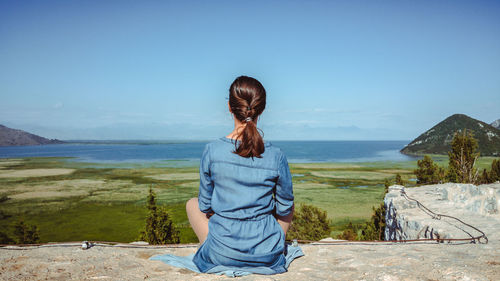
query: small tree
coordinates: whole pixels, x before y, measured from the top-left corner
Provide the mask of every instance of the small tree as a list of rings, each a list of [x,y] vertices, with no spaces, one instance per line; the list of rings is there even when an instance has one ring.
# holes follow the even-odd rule
[[[390,179],[386,178],[384,181],[384,185],[385,187],[384,192],[385,190],[384,194],[388,193],[389,189],[390,185],[391,187],[391,183]]]
[[[357,240],[357,227],[354,226],[350,220],[349,222],[345,229],[342,233],[337,236],[338,239],[344,240],[348,240],[352,241],[353,240]]]
[[[139,239],[147,242],[150,244],[165,244],[180,243],[179,231],[175,227],[167,210],[163,207],[157,207],[156,202],[156,195],[150,186],[147,201],[147,208],[149,211],[146,221],[145,229],[140,233]]]
[[[12,244],[16,242],[8,235],[8,234],[1,231],[0,232],[0,244]],[[6,213],[2,210],[0,210],[0,220],[3,220],[8,218],[12,215],[10,215]],[[1,195],[0,196],[0,203],[2,203],[10,199],[7,195],[3,194]]]
[[[395,182],[397,185],[401,185],[404,186],[405,184],[400,174],[398,173],[397,173],[395,178]]]
[[[489,178],[491,183],[493,182],[500,181],[500,160],[494,159],[491,165],[491,169],[489,173]]]
[[[451,144],[451,151],[448,153],[449,157],[449,163],[447,175],[447,179],[452,182],[463,183],[475,183],[478,177],[478,172],[474,166],[479,155],[476,151],[478,144],[471,131],[464,129],[462,133],[455,133]]]
[[[14,240],[5,233],[4,232],[0,232],[0,244],[14,244],[15,242]]]
[[[385,217],[386,209],[384,203],[381,203],[379,207],[377,208],[372,207],[373,213],[370,222],[364,224],[361,230],[361,235],[359,235],[358,240],[384,240],[384,235],[386,223],[385,222]]]
[[[483,169],[483,171],[481,175],[478,180],[479,185],[480,184],[484,184],[491,183],[491,181],[489,177],[489,174],[486,169]]]
[[[35,225],[31,225],[25,224],[24,220],[23,219],[19,219],[13,226],[14,229],[15,241],[18,244],[34,244],[39,242],[40,240],[38,227]]]
[[[423,159],[416,162],[418,167],[414,172],[417,178],[417,184],[435,184],[440,183],[443,181],[445,174],[445,170],[434,163],[431,157],[426,154]]]
[[[492,162],[490,171],[489,172],[485,169],[483,169],[483,171],[478,181],[481,184],[493,183],[497,181],[500,181],[500,161],[498,161],[495,158]]]
[[[304,204],[300,204],[299,210],[294,213],[293,219],[289,229],[287,233],[287,238],[292,239],[314,240],[316,241],[324,238],[329,235],[330,232],[329,221],[327,217],[327,212],[319,208],[312,205]]]

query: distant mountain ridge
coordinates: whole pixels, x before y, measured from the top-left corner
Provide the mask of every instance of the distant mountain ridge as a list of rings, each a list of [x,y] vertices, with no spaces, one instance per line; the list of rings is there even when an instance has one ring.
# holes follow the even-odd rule
[[[32,145],[55,144],[60,144],[64,142],[57,139],[49,139],[20,130],[6,127],[7,126],[0,125],[0,146],[17,146]]]
[[[500,130],[491,125],[463,114],[455,114],[450,116],[416,138],[401,150],[402,153],[407,154],[446,154],[451,148],[451,143],[454,133],[458,131],[460,132],[465,129],[471,130],[478,141],[479,146],[478,150],[481,156],[500,156]]]

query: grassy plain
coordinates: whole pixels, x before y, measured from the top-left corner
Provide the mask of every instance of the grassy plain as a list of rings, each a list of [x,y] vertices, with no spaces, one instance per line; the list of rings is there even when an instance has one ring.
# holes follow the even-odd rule
[[[186,214],[184,204],[189,198],[197,196],[198,190],[198,168],[195,164],[164,167],[155,163],[143,164],[112,164],[75,162],[67,158],[40,158],[0,159],[0,197],[7,196],[7,200],[0,203],[0,210],[9,216],[0,219],[0,230],[11,234],[11,224],[20,218],[39,227],[42,242],[94,240],[128,242],[136,240],[143,226],[147,212],[145,202],[149,186],[153,186],[159,204],[167,207],[175,223],[181,230],[181,243],[196,242],[196,237],[189,225]],[[358,223],[370,219],[373,206],[378,206],[384,198],[384,179],[393,179],[398,172],[410,187],[416,182],[412,171],[416,168],[416,161],[396,162],[380,162],[354,163],[326,163],[290,164],[297,204],[306,203],[315,205],[327,211],[331,221],[332,235],[340,233],[348,221]],[[481,169],[489,166],[493,158],[481,158],[477,165]],[[445,166],[447,162],[447,156],[432,156],[439,164]]]

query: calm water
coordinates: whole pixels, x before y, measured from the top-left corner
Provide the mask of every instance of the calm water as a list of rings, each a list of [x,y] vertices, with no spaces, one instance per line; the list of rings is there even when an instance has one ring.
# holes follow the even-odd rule
[[[29,146],[0,147],[0,158],[39,157],[50,157],[54,156],[67,157],[75,157],[74,161],[115,163],[120,162],[153,162],[169,160],[179,160],[198,161],[206,142],[180,142],[176,143],[140,142],[131,142],[127,141],[108,143],[110,142],[92,143],[87,141],[86,143],[73,143],[53,145]],[[279,147],[285,152],[290,163],[325,162],[360,162],[383,161],[400,161],[413,160],[413,158],[402,154],[398,151],[406,145],[409,141],[270,141],[274,145]]]

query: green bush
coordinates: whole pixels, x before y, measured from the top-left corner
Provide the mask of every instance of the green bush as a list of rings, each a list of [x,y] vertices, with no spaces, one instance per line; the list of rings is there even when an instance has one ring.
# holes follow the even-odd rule
[[[156,196],[154,192],[150,186],[149,190],[149,194],[147,200],[147,207],[149,211],[148,215],[146,219],[146,224],[144,230],[140,234],[139,239],[147,242],[150,244],[176,244],[180,242],[179,232],[173,223],[171,218],[167,210],[163,207],[157,207],[156,202]]]
[[[5,233],[3,232],[0,232],[0,244],[13,244],[16,242],[11,238]]]
[[[357,240],[357,236],[358,228],[360,227],[352,225],[352,222],[349,222],[345,229],[342,233],[337,236],[337,239],[355,241],[353,240]]]
[[[395,177],[395,182],[397,185],[401,185],[404,186],[405,184],[405,183],[402,178],[400,174],[398,172]]]
[[[445,174],[445,170],[434,163],[434,162],[430,156],[425,155],[423,159],[416,162],[418,167],[414,172],[417,178],[417,184],[433,184],[442,183],[444,179]]]
[[[311,205],[305,204],[300,204],[299,209],[295,211],[292,222],[289,229],[287,233],[287,239],[312,240],[317,241],[327,237],[330,233],[329,221],[327,217],[327,212],[317,207]]]
[[[34,244],[39,243],[40,240],[38,227],[35,225],[31,225],[25,224],[24,219],[20,219],[16,222],[15,222],[13,226],[14,230],[15,242],[18,244]],[[9,239],[11,238],[6,237]]]
[[[492,162],[490,171],[489,172],[485,169],[484,168],[482,174],[479,179],[479,183],[482,184],[493,183],[497,181],[500,181],[500,160],[494,159]]]

